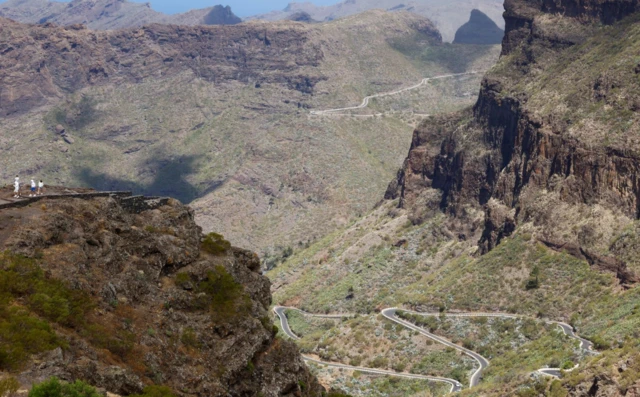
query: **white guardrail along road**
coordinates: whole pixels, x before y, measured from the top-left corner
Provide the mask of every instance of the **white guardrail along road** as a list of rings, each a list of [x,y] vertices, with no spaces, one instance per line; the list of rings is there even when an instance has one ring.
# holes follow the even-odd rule
[[[505,313],[424,313],[395,308],[382,309],[381,314],[386,318],[406,328],[417,332],[424,336],[444,345],[455,349],[473,358],[479,365],[470,378],[469,387],[473,387],[479,384],[483,370],[489,366],[489,360],[479,354],[432,333],[407,321],[397,317],[397,312],[401,311],[422,316],[473,317],[522,318],[527,317]],[[331,367],[346,369],[369,373],[447,383],[451,386],[450,392],[453,393],[462,390],[462,384],[454,379],[421,375],[353,366],[323,361],[303,355],[304,360]],[[285,312],[289,310],[295,310],[312,317],[333,319],[356,316],[352,314],[316,314],[308,313],[296,308],[290,307],[277,306],[272,309],[278,317],[284,333],[292,339],[301,339],[290,329]],[[561,322],[553,321],[546,321],[546,323],[558,325],[568,337],[580,341],[580,348],[595,353],[591,342],[576,335],[572,326]],[[535,372],[549,376],[560,377],[563,370],[559,368],[541,368]],[[568,372],[578,368],[578,364],[573,368],[564,371]]]
[[[434,80],[482,73],[486,71],[471,71],[463,73],[442,75],[428,78],[424,78],[421,82],[413,86],[393,91],[371,95],[364,98],[360,105],[349,107],[340,108],[324,110],[318,110],[310,111],[310,115],[350,115],[349,113],[345,114],[339,113],[348,111],[362,109],[368,107],[370,99],[396,95],[407,91],[416,89],[427,84],[429,81]],[[382,114],[378,113],[377,114],[367,115],[353,115],[364,117],[380,116]]]

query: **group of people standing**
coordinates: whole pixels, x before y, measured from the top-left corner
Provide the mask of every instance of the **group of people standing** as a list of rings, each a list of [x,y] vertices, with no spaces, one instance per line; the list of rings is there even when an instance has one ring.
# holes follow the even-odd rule
[[[35,179],[31,179],[30,184],[31,182],[31,187],[29,197],[32,197],[44,194],[44,184],[41,179],[36,185]],[[14,198],[18,198],[21,197],[20,192],[20,179],[17,174],[14,181]]]

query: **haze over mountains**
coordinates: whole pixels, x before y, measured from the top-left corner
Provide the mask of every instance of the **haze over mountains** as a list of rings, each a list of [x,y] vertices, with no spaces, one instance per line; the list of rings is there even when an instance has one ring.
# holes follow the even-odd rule
[[[504,21],[502,17],[503,5],[502,0],[457,0],[453,1],[431,0],[345,0],[334,5],[328,6],[317,6],[310,2],[293,2],[283,10],[255,16],[247,19],[254,19],[277,20],[286,19],[297,13],[303,12],[307,14],[315,21],[331,20],[373,9],[382,9],[390,11],[406,11],[419,14],[430,19],[441,33],[444,41],[451,42],[454,38],[457,29],[468,21],[471,10],[477,9],[483,12],[501,28],[504,28]]]
[[[139,3],[126,0],[74,0],[70,2],[61,2],[49,0],[10,0],[0,4],[0,16],[24,23],[44,23],[49,22],[64,26],[76,24],[83,24],[92,29],[102,30],[135,27],[156,23],[187,25],[224,25],[240,23],[241,19],[234,15],[230,8],[219,5],[207,8],[194,10],[174,15],[168,15],[155,11],[149,3]]]
[[[61,25],[84,24],[93,29],[114,29],[143,26],[152,23],[160,23],[190,25],[234,24],[242,21],[228,7],[218,6],[201,9],[196,9],[176,15],[167,15],[154,10],[151,3],[139,3],[126,0],[74,0],[68,3],[51,0],[10,0],[0,4],[0,16],[27,23],[40,23],[51,22]],[[428,18],[434,23],[447,43],[453,41],[456,30],[467,21],[472,8],[483,12],[501,28],[505,27],[502,17],[502,2],[498,0],[458,0],[454,1],[434,0],[347,0],[330,6],[317,6],[310,2],[292,3],[283,10],[250,17],[246,19],[283,20],[295,20],[303,22],[320,21],[328,21],[374,9],[413,12]]]

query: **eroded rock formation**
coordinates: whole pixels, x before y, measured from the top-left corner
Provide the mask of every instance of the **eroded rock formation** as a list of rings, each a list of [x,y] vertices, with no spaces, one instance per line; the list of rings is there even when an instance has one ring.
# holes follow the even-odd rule
[[[256,254],[237,248],[224,246],[213,254],[201,249],[201,229],[195,224],[192,210],[173,199],[160,208],[136,214],[129,213],[113,198],[43,200],[41,205],[0,213],[0,217],[13,221],[10,234],[3,233],[0,242],[6,251],[0,259],[0,272],[16,271],[9,264],[15,255],[36,263],[50,282],[56,282],[88,301],[83,319],[73,319],[71,327],[46,313],[42,316],[56,324],[63,347],[32,357],[15,375],[24,387],[52,376],[67,380],[82,379],[109,392],[124,395],[141,392],[144,385],[162,383],[181,395],[242,396],[319,396],[322,390],[305,366],[295,345],[276,338],[269,312],[271,300],[269,280],[260,274],[260,263]],[[18,298],[28,308],[33,309],[33,298]]]
[[[40,26],[24,25],[0,17],[0,30],[5,33],[0,37],[0,116],[26,112],[45,103],[51,98],[57,98],[91,85],[137,83],[151,78],[157,79],[189,71],[205,80],[219,82],[231,80],[253,83],[265,82],[280,83],[303,92],[311,92],[315,84],[323,78],[318,71],[304,69],[317,66],[324,56],[319,47],[308,42],[308,31],[296,26],[202,26],[194,27],[157,24],[142,28],[108,32],[87,31],[82,24],[64,28],[49,24]]]
[[[389,187],[386,198],[401,197],[401,205],[417,213],[425,211],[423,196],[435,188],[441,192],[440,209],[458,217],[464,217],[466,206],[486,209],[485,229],[479,242],[482,253],[492,249],[519,224],[530,222],[540,227],[545,240],[559,246],[572,242],[584,260],[594,246],[607,251],[606,242],[598,241],[594,232],[587,233],[578,216],[573,214],[574,229],[558,236],[556,220],[585,205],[594,206],[633,219],[640,215],[640,149],[632,140],[637,111],[635,104],[640,88],[633,62],[599,63],[586,72],[576,71],[574,66],[584,63],[580,59],[604,59],[594,43],[617,42],[636,26],[640,1],[554,1],[508,0],[505,4],[506,31],[500,64],[485,77],[478,100],[474,108],[460,114],[429,118],[415,132],[409,155],[396,180]],[[622,283],[636,282],[638,277],[628,273],[616,258],[590,260],[590,262],[617,273]],[[625,44],[606,56],[624,60]],[[566,96],[554,84],[572,87],[578,92]],[[600,30],[598,25],[615,23],[615,30]],[[621,129],[614,141],[608,131]]]

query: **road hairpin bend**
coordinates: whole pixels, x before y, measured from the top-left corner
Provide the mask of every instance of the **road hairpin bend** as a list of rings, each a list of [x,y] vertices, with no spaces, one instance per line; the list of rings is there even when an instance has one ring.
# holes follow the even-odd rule
[[[470,378],[469,387],[473,387],[479,384],[483,370],[489,366],[489,360],[474,351],[467,349],[398,317],[396,312],[400,311],[424,316],[469,317],[522,318],[527,317],[505,313],[424,313],[395,308],[382,309],[381,314],[386,318],[408,329],[415,331],[428,338],[444,345],[455,349],[473,358],[479,365]],[[304,360],[336,368],[355,370],[362,372],[414,379],[419,379],[446,383],[451,386],[450,393],[462,391],[462,384],[454,379],[422,375],[353,366],[319,360],[303,355]],[[279,319],[283,332],[292,339],[300,339],[290,328],[285,314],[286,310],[296,310],[307,316],[319,318],[337,319],[356,316],[352,314],[316,314],[308,313],[296,308],[290,307],[276,306],[273,310]],[[572,326],[561,322],[553,321],[545,321],[549,324],[558,325],[567,336],[580,342],[580,348],[589,351],[593,352],[593,343],[576,335]],[[535,372],[550,376],[559,377],[561,373],[561,368],[541,368]],[[574,370],[577,366],[569,370]]]

